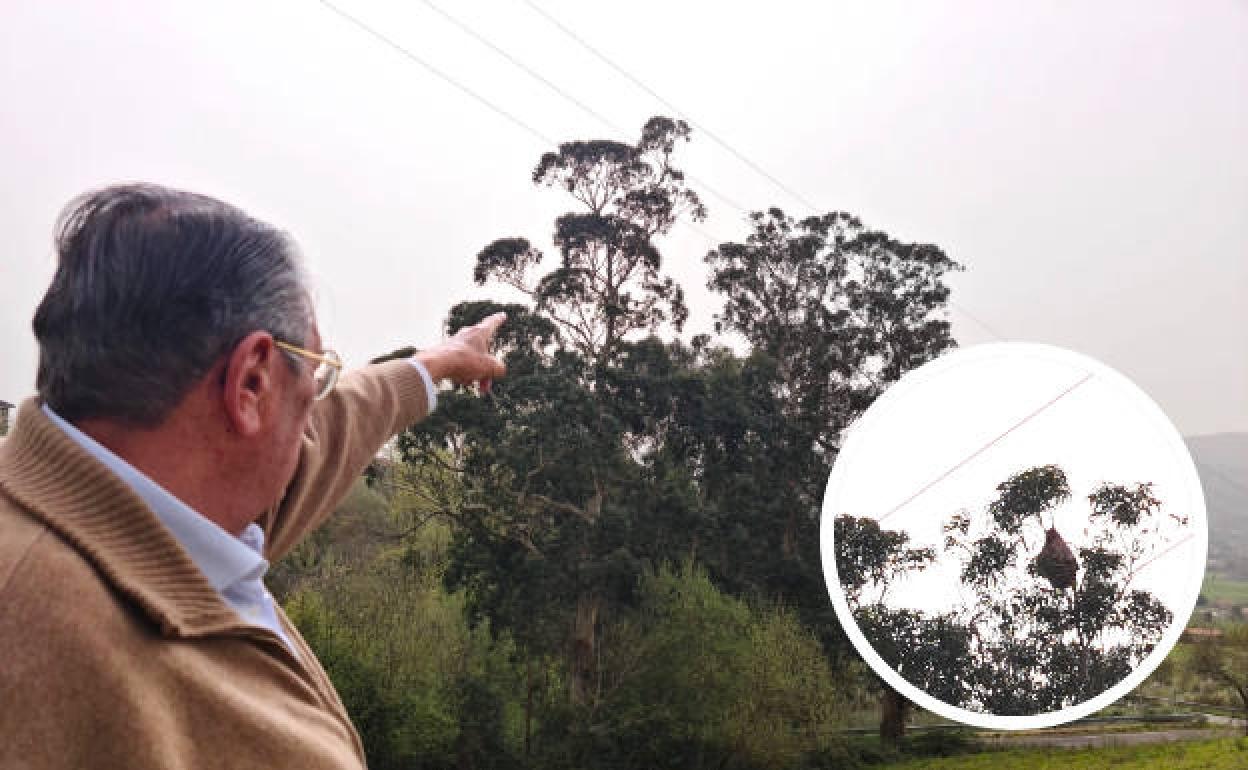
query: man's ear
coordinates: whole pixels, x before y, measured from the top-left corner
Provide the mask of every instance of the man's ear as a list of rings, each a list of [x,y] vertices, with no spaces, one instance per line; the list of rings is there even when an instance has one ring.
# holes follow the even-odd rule
[[[274,386],[273,365],[281,355],[269,332],[256,331],[243,338],[230,353],[225,365],[223,391],[223,405],[232,431],[245,438],[253,437],[262,430],[272,406]]]

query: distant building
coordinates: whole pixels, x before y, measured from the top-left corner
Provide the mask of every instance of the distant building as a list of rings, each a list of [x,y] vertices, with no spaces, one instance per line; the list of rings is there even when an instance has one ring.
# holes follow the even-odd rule
[[[1215,639],[1220,638],[1223,634],[1222,630],[1217,628],[1189,627],[1184,630],[1180,638],[1182,642],[1194,643],[1206,639]]]
[[[0,436],[7,435],[9,427],[9,411],[14,408],[14,405],[3,400],[0,400]]]

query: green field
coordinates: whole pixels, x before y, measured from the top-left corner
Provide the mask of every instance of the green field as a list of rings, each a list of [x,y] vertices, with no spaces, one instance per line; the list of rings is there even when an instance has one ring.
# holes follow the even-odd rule
[[[1248,582],[1235,580],[1213,575],[1207,575],[1203,583],[1202,594],[1211,602],[1225,600],[1237,605],[1248,605]]]
[[[1248,766],[1248,738],[1229,738],[1207,741],[1167,743],[1154,745],[1090,749],[1023,749],[989,752],[940,758],[917,759],[886,766],[890,770],[991,770],[1008,766],[1011,770],[1087,770],[1110,767],[1120,770],[1164,769],[1169,770],[1241,770]]]

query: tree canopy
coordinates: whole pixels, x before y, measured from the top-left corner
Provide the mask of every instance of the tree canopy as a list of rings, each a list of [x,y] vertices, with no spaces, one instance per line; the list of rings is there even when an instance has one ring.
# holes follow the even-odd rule
[[[1077,543],[1077,558],[1045,515],[1072,497],[1065,471],[1048,464],[1023,470],[998,484],[996,497],[979,516],[961,511],[947,520],[941,557],[932,550],[908,548],[909,536],[905,532],[882,530],[876,522],[841,515],[837,520],[837,568],[855,617],[880,656],[917,687],[950,704],[998,715],[1025,715],[1057,710],[1088,700],[1120,682],[1149,654],[1173,619],[1173,614],[1156,596],[1133,585],[1139,573],[1187,523],[1180,515],[1163,516],[1150,484],[1099,484],[1088,496],[1087,528]],[[937,614],[890,606],[880,589],[905,572],[925,569],[940,558],[959,564],[961,587],[973,597]],[[1055,581],[1051,562],[1055,535],[1072,558],[1070,580]],[[864,585],[877,588],[872,602],[861,601]]]
[[[683,291],[664,271],[662,239],[679,216],[699,220],[706,211],[675,161],[678,148],[691,137],[684,122],[653,117],[635,144],[606,140],[568,142],[541,157],[531,177],[536,185],[564,192],[573,209],[556,218],[551,239],[559,258],[553,265],[527,236],[497,238],[478,252],[473,279],[523,299],[519,303],[485,300],[457,304],[446,321],[449,333],[502,309],[509,315],[498,340],[509,374],[482,398],[461,390],[441,394],[437,412],[398,439],[404,461],[414,467],[435,466],[460,481],[457,492],[427,503],[432,514],[453,523],[445,587],[463,593],[468,615],[515,642],[517,657],[538,668],[557,660],[570,715],[563,723],[583,738],[624,729],[607,719],[628,689],[614,686],[630,646],[618,628],[645,606],[645,576],[684,563],[742,606],[789,608],[839,672],[848,649],[826,597],[818,551],[820,499],[843,429],[892,379],[954,344],[941,314],[948,292],[942,277],[957,266],[934,246],[901,243],[841,213],[794,223],[778,210],[754,215],[746,243],[725,243],[707,255],[711,286],[725,301],[716,333],[741,332],[752,348],[739,354],[708,333],[686,342],[677,337],[687,317]],[[763,301],[783,294],[804,297],[801,313]],[[743,303],[756,301],[767,322],[751,326]],[[806,284],[809,275],[823,276],[817,291]]]

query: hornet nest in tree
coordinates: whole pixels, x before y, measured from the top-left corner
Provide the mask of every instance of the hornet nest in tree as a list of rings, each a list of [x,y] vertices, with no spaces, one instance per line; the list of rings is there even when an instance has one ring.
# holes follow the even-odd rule
[[[1035,567],[1038,574],[1048,580],[1054,589],[1061,590],[1074,587],[1076,574],[1079,568],[1077,558],[1062,537],[1054,527],[1048,527],[1046,534],[1046,541],[1044,547],[1035,559]]]

